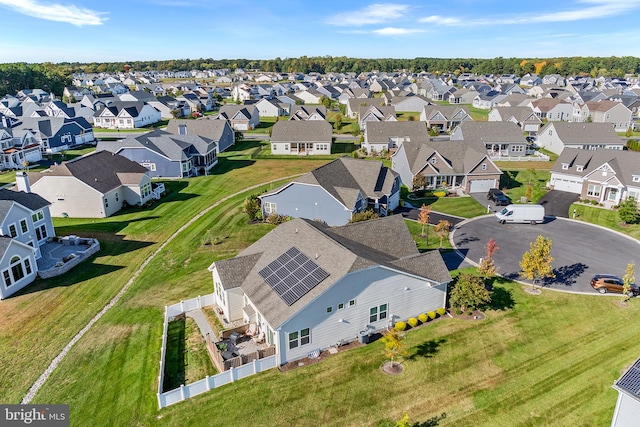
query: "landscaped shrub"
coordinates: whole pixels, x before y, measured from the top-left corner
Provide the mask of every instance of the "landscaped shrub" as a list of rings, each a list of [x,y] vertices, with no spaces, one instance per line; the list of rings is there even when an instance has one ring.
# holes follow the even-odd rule
[[[419,322],[417,318],[414,317],[410,317],[407,322],[411,327],[415,327],[417,326]]]
[[[428,315],[424,313],[418,316],[418,320],[422,323],[424,323],[428,321],[429,319]]]
[[[440,316],[444,315],[446,312],[446,310],[442,307],[441,307],[436,310],[436,313]]]
[[[402,321],[399,321],[395,323],[394,328],[398,331],[403,331],[406,329],[407,325],[406,323]]]
[[[429,311],[427,314],[430,320],[431,320],[435,319],[437,315],[435,311]]]
[[[436,197],[446,197],[447,193],[448,192],[442,191],[437,191],[432,194]]]
[[[597,205],[600,203],[596,200],[591,200],[591,204],[593,205]]]

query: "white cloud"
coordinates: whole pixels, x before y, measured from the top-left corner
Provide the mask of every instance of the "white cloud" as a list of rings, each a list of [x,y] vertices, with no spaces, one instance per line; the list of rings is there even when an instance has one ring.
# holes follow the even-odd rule
[[[42,19],[59,22],[63,22],[78,26],[91,25],[102,25],[106,19],[103,12],[98,12],[73,5],[47,4],[42,3],[36,0],[22,0],[18,2],[15,0],[0,0],[0,7],[4,7],[26,15]]]
[[[460,19],[456,18],[443,17],[438,15],[427,16],[429,17],[420,18],[418,21],[422,23],[430,23],[442,25],[460,25],[461,23]]]
[[[345,12],[334,15],[327,20],[327,24],[338,26],[361,26],[365,25],[378,24],[403,17],[409,10],[409,5],[382,3],[370,5],[360,10]]]
[[[620,15],[633,10],[640,8],[640,0],[579,0],[569,9],[549,12],[540,14],[530,13],[511,15],[504,15],[481,18],[482,19],[463,19],[443,17],[436,15],[420,18],[418,22],[446,26],[483,26],[514,25],[538,23],[565,22],[602,18]]]
[[[381,35],[404,35],[408,34],[425,32],[425,30],[419,29],[411,29],[391,27],[381,28],[381,29],[374,30],[371,32]]]

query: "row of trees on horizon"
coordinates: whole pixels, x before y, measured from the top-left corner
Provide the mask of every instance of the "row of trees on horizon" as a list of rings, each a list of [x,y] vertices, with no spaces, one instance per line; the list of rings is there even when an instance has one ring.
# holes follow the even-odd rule
[[[517,74],[521,76],[528,73],[536,73],[541,75],[558,74],[565,76],[578,75],[622,77],[627,74],[637,75],[640,71],[640,58],[631,56],[617,57],[565,57],[541,59],[513,58],[496,57],[492,59],[466,58],[433,58],[419,57],[412,59],[380,58],[375,59],[325,56],[319,57],[302,56],[295,58],[277,58],[265,60],[239,59],[182,59],[147,61],[88,63],[73,62],[53,63],[8,63],[0,64],[0,94],[13,93],[26,88],[40,88],[60,95],[64,87],[71,84],[71,76],[75,73],[113,73],[127,71],[179,71],[221,69],[236,69],[257,70],[266,72],[303,73],[316,72],[321,73],[366,72],[375,70],[385,72],[404,70],[411,72],[428,72],[434,74],[472,72],[478,74]]]

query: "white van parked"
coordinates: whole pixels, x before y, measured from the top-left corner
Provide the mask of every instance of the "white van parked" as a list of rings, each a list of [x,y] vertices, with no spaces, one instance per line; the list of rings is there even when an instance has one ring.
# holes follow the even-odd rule
[[[495,214],[499,222],[503,224],[506,223],[526,223],[535,224],[544,222],[545,212],[544,206],[536,204],[512,204],[507,206]]]

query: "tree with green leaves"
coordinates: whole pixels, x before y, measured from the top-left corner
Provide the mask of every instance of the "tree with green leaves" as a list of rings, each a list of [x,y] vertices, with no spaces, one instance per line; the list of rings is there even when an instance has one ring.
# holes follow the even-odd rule
[[[469,273],[460,273],[452,285],[449,296],[449,302],[451,306],[462,311],[473,310],[491,302],[491,293],[486,289],[482,278]]]
[[[452,226],[452,223],[447,220],[442,219],[438,223],[435,228],[435,230],[440,239],[440,248],[442,248],[442,246],[444,238],[448,237],[449,234]]]
[[[487,243],[485,246],[485,256],[481,259],[479,264],[478,271],[485,281],[486,282],[497,274],[498,269],[495,265],[493,258],[493,256],[499,248],[494,238],[489,238]]]
[[[633,295],[631,291],[631,285],[635,283],[635,263],[628,263],[626,269],[625,274],[622,279],[623,281],[623,302],[628,301],[631,297]]]
[[[261,208],[259,204],[257,196],[252,195],[244,200],[244,211],[249,217],[249,221],[253,221],[257,219],[261,216]]]
[[[640,213],[639,215],[637,201],[633,198],[630,197],[620,203],[618,210],[618,214],[620,218],[624,223],[629,224],[633,224],[638,222],[640,218]]]
[[[337,133],[342,127],[342,116],[341,114],[337,114],[334,123],[334,129]]]
[[[533,281],[534,289],[538,280],[546,278],[552,278],[556,276],[553,272],[552,263],[554,259],[551,255],[552,243],[552,239],[539,235],[535,241],[530,243],[530,250],[524,253],[522,259],[519,264],[521,269],[520,274],[527,279]]]

